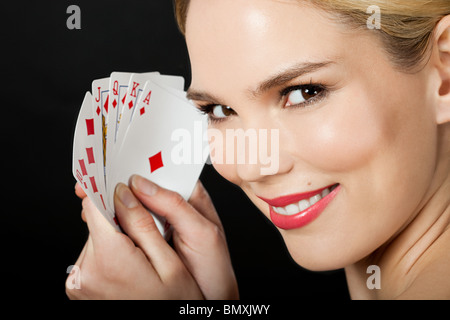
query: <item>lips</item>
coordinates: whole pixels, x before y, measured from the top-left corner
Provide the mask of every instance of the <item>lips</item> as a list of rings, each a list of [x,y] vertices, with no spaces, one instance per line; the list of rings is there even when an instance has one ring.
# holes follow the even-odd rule
[[[271,221],[279,228],[287,230],[300,228],[308,224],[317,218],[334,198],[341,189],[339,184],[335,184],[324,188],[309,192],[294,194],[273,199],[259,198],[269,204]]]

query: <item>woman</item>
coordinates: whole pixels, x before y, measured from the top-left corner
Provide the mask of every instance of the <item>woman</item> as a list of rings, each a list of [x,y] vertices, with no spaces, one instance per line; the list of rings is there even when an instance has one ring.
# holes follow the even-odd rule
[[[224,177],[242,188],[251,200],[278,228],[292,257],[299,265],[312,270],[345,269],[350,294],[353,299],[450,299],[450,4],[447,0],[389,1],[262,0],[236,1],[177,0],[176,7],[180,28],[185,34],[192,67],[192,82],[188,94],[198,107],[209,115],[210,127],[223,132],[230,129],[276,130],[279,135],[279,165],[276,172],[262,173],[262,163],[214,163],[216,170]],[[131,179],[130,186],[118,185],[115,196],[116,213],[127,235],[117,233],[103,220],[89,200],[83,199],[83,213],[91,234],[76,264],[81,270],[81,290],[66,289],[70,298],[202,298],[211,299],[238,298],[238,291],[221,224],[207,193],[199,182],[188,204],[178,195],[137,176]],[[175,251],[162,239],[145,207],[167,218],[174,228]],[[375,270],[381,278],[382,288],[370,291],[367,270]]]

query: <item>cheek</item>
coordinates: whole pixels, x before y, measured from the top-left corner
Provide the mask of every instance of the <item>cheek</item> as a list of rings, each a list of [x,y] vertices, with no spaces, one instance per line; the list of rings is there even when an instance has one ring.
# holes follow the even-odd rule
[[[216,171],[225,179],[235,184],[239,184],[236,167],[233,165],[229,165],[221,163],[219,165],[217,162],[216,164],[212,158],[212,164]]]
[[[239,178],[237,174],[236,159],[227,159],[227,154],[234,154],[236,157],[236,152],[233,150],[227,150],[226,134],[224,130],[210,127],[208,130],[209,147],[210,151],[210,157],[212,164],[215,169],[222,177],[231,182],[235,184],[239,184]]]
[[[367,164],[385,144],[388,140],[392,139],[393,132],[390,128],[390,122],[389,117],[384,117],[373,111],[373,107],[367,102],[362,100],[358,102],[341,101],[337,101],[331,105],[324,106],[318,113],[302,120],[304,130],[301,135],[296,135],[296,149],[302,152],[297,152],[297,156],[314,168],[328,172],[344,172],[357,169]],[[291,124],[292,130],[298,130],[298,124]]]
[[[376,107],[361,98],[361,101],[354,101],[336,100],[333,105],[325,106],[321,109],[310,113],[294,114],[290,112],[286,113],[280,128],[280,144],[279,148],[284,150],[283,155],[289,155],[289,159],[279,158],[280,166],[284,167],[283,161],[290,161],[297,157],[297,164],[306,165],[310,168],[328,173],[353,171],[368,164],[382,147],[393,139],[392,116],[379,114],[373,111]],[[211,156],[211,160],[214,167],[224,178],[236,184],[240,184],[242,179],[239,173],[236,156],[238,151],[227,148],[225,130],[210,129],[209,133]],[[235,155],[233,161],[226,162],[228,153]]]

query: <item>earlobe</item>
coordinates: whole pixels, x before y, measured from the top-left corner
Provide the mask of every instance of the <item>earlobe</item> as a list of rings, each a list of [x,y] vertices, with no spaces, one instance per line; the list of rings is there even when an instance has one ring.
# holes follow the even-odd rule
[[[439,61],[438,65],[440,77],[441,79],[438,93],[439,97],[437,108],[437,123],[439,124],[450,123],[450,16],[447,16],[441,20],[436,29],[437,49],[439,52]]]
[[[447,101],[445,104],[439,105],[438,111],[437,114],[437,124],[442,125],[440,124],[450,123],[450,99],[447,99]]]

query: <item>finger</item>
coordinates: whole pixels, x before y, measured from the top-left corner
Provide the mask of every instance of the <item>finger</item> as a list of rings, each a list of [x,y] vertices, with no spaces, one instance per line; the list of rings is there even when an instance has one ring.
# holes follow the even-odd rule
[[[75,185],[75,194],[81,199],[83,199],[88,196],[86,194],[85,192],[82,188],[80,184],[77,182]]]
[[[186,201],[177,193],[160,187],[146,179],[136,175],[131,178],[131,187],[133,192],[144,205],[151,211],[165,218],[182,237],[184,239],[202,238],[202,233],[211,222],[195,210],[195,208]]]
[[[177,255],[162,236],[150,212],[145,208],[142,205],[129,188],[121,183],[117,185],[114,197],[115,210],[122,228],[138,247],[141,248],[154,267],[159,273],[164,271],[168,261],[177,261]]]
[[[105,244],[109,244],[117,232],[114,228],[102,214],[88,197],[85,197],[82,202],[83,212],[85,218],[87,223],[90,235],[94,247],[101,246],[105,246]]]
[[[91,242],[90,235],[84,246],[76,262],[75,263],[78,267],[82,267],[81,266],[84,260],[86,254],[87,248],[90,244],[89,243]]]
[[[79,256],[66,280],[66,293],[70,299],[77,299],[77,291],[82,288],[82,275],[81,270],[83,266],[87,252],[92,246],[92,241],[90,236],[84,246]],[[78,271],[76,268],[74,271],[75,266],[78,267]]]
[[[204,187],[200,180],[198,180],[195,186],[191,196],[188,201],[197,211],[220,228],[223,232],[223,229],[221,221],[214,206],[208,193]]]
[[[84,222],[87,223],[86,216],[85,215],[85,211],[84,206],[81,211],[81,217]]]
[[[211,283],[232,283],[235,278],[224,235],[219,228],[220,224],[214,224],[211,220],[219,221],[210,212],[209,219],[199,213],[191,204],[186,201],[177,193],[160,187],[140,176],[132,176],[131,185],[133,192],[144,205],[156,213],[166,218],[174,228],[174,243],[184,264],[201,288],[211,288]],[[202,187],[198,186],[199,188],[193,198],[194,204],[201,210],[211,210],[213,206],[205,203],[207,199],[202,193]],[[207,289],[203,293],[210,297],[219,297]],[[224,286],[224,291],[228,290],[229,286]]]

